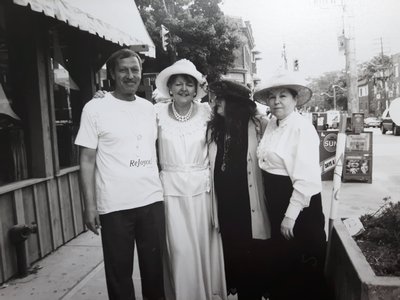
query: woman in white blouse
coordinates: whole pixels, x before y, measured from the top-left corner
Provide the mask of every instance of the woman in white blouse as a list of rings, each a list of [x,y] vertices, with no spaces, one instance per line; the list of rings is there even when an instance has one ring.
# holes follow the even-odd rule
[[[316,131],[311,122],[295,111],[296,106],[300,106],[310,100],[312,93],[295,75],[287,72],[274,75],[266,85],[257,90],[254,95],[254,99],[269,106],[273,116],[268,124],[257,151],[259,165],[263,172],[267,205],[271,221],[272,236],[274,253],[271,259],[271,271],[277,281],[272,284],[275,288],[271,293],[271,299],[325,299],[323,273],[326,239],[324,228],[325,219],[322,211],[321,196],[322,185],[319,163],[319,138]]]

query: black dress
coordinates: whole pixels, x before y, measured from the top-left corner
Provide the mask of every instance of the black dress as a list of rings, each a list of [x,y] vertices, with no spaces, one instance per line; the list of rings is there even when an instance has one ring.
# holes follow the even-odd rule
[[[288,241],[284,238],[280,232],[280,227],[290,200],[293,190],[293,186],[290,177],[286,176],[271,174],[264,171],[263,174],[267,208],[269,212],[271,222],[272,244],[270,248],[271,259],[269,268],[273,282],[271,282],[272,290],[270,299],[312,299],[316,300],[327,299],[326,290],[323,274],[324,262],[326,247],[326,235],[324,229],[325,219],[322,211],[321,194],[319,193],[311,197],[310,203],[309,207],[303,209],[300,213],[297,219],[293,230],[295,238]]]
[[[215,187],[218,204],[218,215],[223,246],[227,284],[228,292],[234,294],[237,290],[239,299],[260,299],[265,287],[265,283],[262,272],[266,272],[262,261],[266,254],[266,241],[252,239],[250,204],[248,188],[247,169],[248,131],[247,127],[240,134],[242,143],[231,143],[224,160],[224,138],[217,142],[217,151],[214,175]],[[225,165],[224,172],[221,168],[225,161]]]

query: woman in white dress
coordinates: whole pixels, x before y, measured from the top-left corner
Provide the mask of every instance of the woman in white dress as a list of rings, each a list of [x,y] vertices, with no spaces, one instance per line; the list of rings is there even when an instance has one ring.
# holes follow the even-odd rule
[[[206,93],[201,85],[206,82],[203,76],[190,61],[183,59],[175,63],[161,72],[156,79],[156,85],[159,92],[165,96],[169,96],[173,100],[168,103],[159,103],[155,105],[158,117],[158,155],[160,166],[160,176],[163,184],[164,192],[166,223],[166,241],[167,239],[165,266],[165,286],[167,299],[190,300],[227,299],[224,269],[222,245],[220,234],[213,224],[212,204],[210,194],[210,167],[207,153],[206,130],[211,110],[208,104],[195,101],[204,97]]]

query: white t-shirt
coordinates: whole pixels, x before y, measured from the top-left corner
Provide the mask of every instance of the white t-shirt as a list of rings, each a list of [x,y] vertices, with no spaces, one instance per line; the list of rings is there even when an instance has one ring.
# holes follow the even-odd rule
[[[297,112],[293,112],[284,119],[280,121],[278,127],[276,117],[272,117],[268,124],[258,148],[257,153],[260,168],[272,174],[279,175],[289,176],[292,182],[294,189],[287,209],[285,215],[295,220],[297,219],[298,215],[303,208],[308,207],[312,196],[322,191],[321,172],[319,162],[319,138],[317,133],[311,122]]]
[[[75,144],[92,149],[96,149],[96,168],[95,173],[97,205],[99,214],[105,214],[111,212],[139,207],[163,200],[163,194],[158,172],[155,143],[157,136],[157,128],[155,111],[153,105],[148,101],[137,96],[135,101],[127,101],[119,100],[109,93],[103,98],[93,99],[84,106],[82,114],[80,127]]]

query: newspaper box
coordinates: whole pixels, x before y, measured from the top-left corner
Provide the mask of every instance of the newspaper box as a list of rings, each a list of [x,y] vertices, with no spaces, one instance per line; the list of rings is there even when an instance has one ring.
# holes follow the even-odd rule
[[[372,183],[372,162],[373,157],[372,152],[372,141],[373,137],[372,132],[362,132],[360,133],[347,133],[345,149],[342,181],[346,182],[349,181],[356,181],[363,182]]]
[[[327,113],[325,112],[313,112],[312,115],[312,123],[318,132],[319,131],[325,130],[328,128],[327,119]]]

